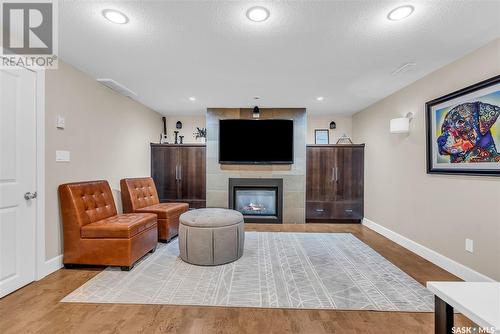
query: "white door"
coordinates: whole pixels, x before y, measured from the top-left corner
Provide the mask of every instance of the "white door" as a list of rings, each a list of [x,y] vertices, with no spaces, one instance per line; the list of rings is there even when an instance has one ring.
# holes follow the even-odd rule
[[[0,298],[33,281],[35,277],[35,233],[36,211],[36,198],[25,199],[36,195],[36,94],[36,73],[25,69],[6,69],[0,68]]]

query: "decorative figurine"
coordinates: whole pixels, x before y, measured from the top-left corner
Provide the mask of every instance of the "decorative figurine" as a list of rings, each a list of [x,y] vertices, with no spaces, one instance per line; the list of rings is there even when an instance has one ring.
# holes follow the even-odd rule
[[[174,143],[174,144],[178,144],[178,137],[179,131],[174,131],[175,138]]]
[[[177,121],[176,124],[176,128],[178,129],[182,129],[182,122],[181,121]]]
[[[182,135],[180,136],[179,137],[180,141],[179,144],[183,144],[183,140],[184,136]]]

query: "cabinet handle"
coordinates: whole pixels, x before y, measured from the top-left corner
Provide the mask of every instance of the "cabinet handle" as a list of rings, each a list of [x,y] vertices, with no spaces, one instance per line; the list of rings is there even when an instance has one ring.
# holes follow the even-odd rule
[[[331,180],[334,181],[336,181],[336,171],[335,173],[336,168],[334,167],[332,167],[332,176]]]
[[[324,212],[324,209],[315,209],[316,212]]]
[[[175,168],[175,179],[176,181],[179,180],[178,175],[178,165],[176,165]]]
[[[336,177],[336,182],[340,181],[339,180],[338,173],[338,167],[335,168],[336,174],[335,179]]]
[[[347,213],[351,213],[354,211],[351,209],[345,209],[345,212]]]
[[[182,165],[179,165],[179,180],[182,180]]]

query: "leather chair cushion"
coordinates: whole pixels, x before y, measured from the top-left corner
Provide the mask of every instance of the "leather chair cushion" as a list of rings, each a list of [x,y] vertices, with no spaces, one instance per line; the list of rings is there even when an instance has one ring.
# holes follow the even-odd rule
[[[134,213],[132,214],[125,214],[111,217],[86,225],[81,228],[81,238],[130,238],[156,225],[157,223],[157,218],[155,214],[141,213]]]
[[[157,215],[159,219],[167,219],[173,217],[178,216],[184,212],[188,211],[189,205],[188,203],[162,203],[153,205],[134,210],[135,212],[142,213],[153,213]]]

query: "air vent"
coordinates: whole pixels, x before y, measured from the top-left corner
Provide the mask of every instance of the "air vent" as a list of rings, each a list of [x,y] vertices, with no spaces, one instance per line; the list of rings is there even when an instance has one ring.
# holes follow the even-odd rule
[[[400,74],[408,71],[417,65],[415,64],[417,63],[411,62],[404,64],[392,72],[393,75],[398,74]]]
[[[137,95],[136,93],[130,90],[124,86],[115,81],[111,79],[105,78],[99,78],[96,80],[105,86],[125,96],[132,98],[136,97]]]

